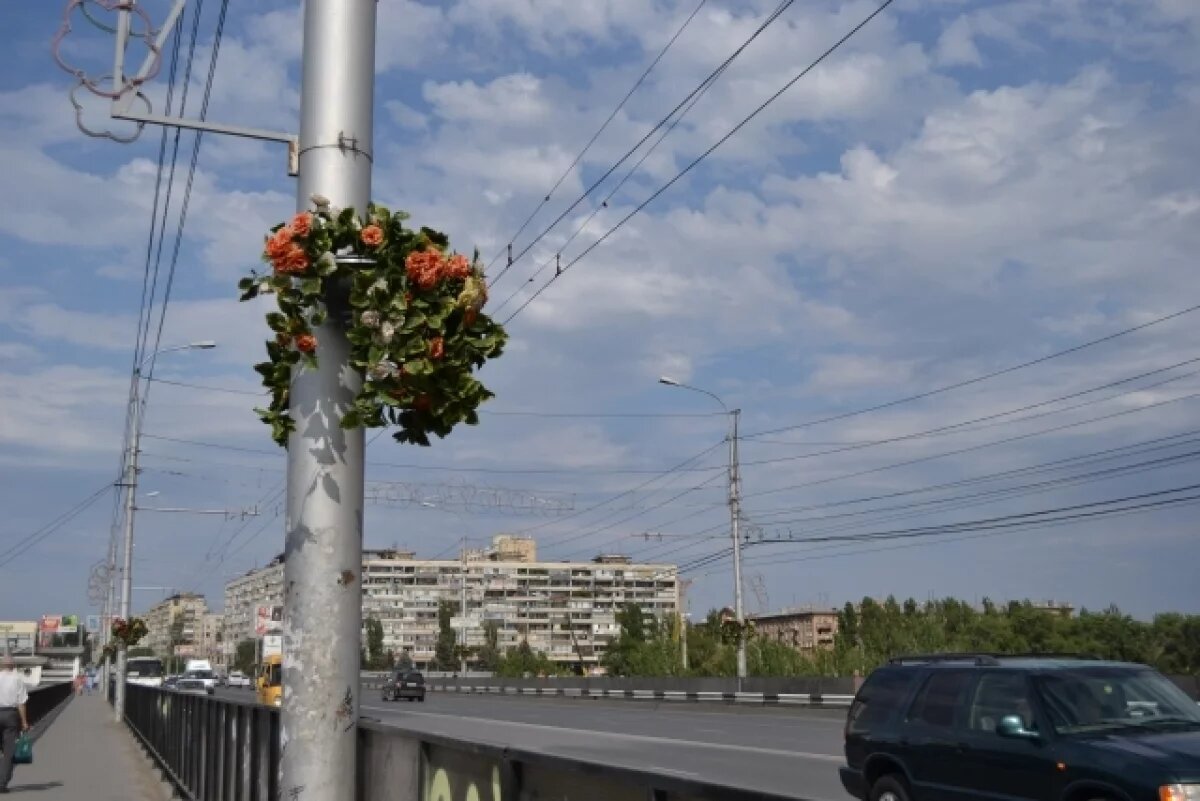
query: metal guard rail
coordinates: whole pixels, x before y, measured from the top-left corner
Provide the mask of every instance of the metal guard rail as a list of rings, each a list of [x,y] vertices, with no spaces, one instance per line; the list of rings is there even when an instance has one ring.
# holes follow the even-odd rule
[[[518,749],[396,729],[370,719],[359,720],[357,801],[519,801],[531,798],[552,798],[567,801],[798,801],[801,796],[779,796],[670,775]],[[278,710],[254,704],[129,685],[126,714],[127,723],[183,797],[195,801],[276,801],[279,797],[278,783],[280,718]]]

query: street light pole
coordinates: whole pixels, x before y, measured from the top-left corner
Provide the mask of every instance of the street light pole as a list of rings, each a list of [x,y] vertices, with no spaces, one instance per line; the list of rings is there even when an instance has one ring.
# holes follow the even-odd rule
[[[362,385],[362,375],[350,362],[344,317],[349,309],[348,288],[333,288],[324,299],[331,314],[316,330],[318,367],[293,367],[288,410],[296,425],[288,441],[285,541],[280,783],[279,797],[316,801],[336,801],[353,795],[356,786],[362,619],[362,560],[365,440],[363,427],[341,429],[342,416],[351,409]],[[314,194],[365,217],[371,193],[377,2],[373,0],[305,0],[302,54],[297,212],[312,209]]]
[[[682,383],[672,378],[663,376],[658,381],[665,385],[686,389],[707,395],[718,402],[730,418],[728,470],[729,486],[729,500],[734,577],[735,616],[738,627],[737,654],[737,675],[739,682],[747,676],[745,627],[742,576],[740,525],[740,475],[738,446],[740,409],[731,410],[719,396],[707,390]]]
[[[199,341],[183,345],[160,349],[148,355],[135,367],[131,403],[129,446],[126,458],[126,471],[122,484],[125,490],[123,558],[120,600],[120,617],[128,622],[130,615],[134,534],[134,523],[141,427],[142,402],[141,395],[142,368],[162,353],[184,350],[216,348],[216,343],[212,341]],[[114,720],[119,723],[123,721],[126,694],[127,660],[127,647],[122,643],[118,646],[114,703]]]

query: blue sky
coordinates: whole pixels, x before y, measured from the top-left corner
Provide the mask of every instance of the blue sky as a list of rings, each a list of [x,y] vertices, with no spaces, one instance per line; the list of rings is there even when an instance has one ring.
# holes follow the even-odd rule
[[[546,557],[585,559],[600,549],[684,564],[725,547],[723,419],[711,399],[656,384],[664,372],[717,393],[742,412],[745,513],[754,536],[837,537],[1027,513],[1176,488],[1195,482],[1188,439],[1144,445],[1197,427],[1195,364],[951,432],[794,459],[976,419],[1103,386],[1195,358],[1195,313],[1063,358],[908,404],[777,434],[752,435],[862,409],[1027,361],[1193,306],[1200,214],[1194,134],[1200,123],[1200,10],[1189,0],[1026,0],[898,2],[663,196],[565,274],[511,322],[512,347],[484,376],[498,394],[482,424],[421,451],[382,438],[369,449],[367,545],[405,545],[426,556],[451,553],[457,540],[532,529]],[[71,80],[49,57],[62,9],[26,3],[5,15],[12,68],[0,76],[0,387],[1,553],[115,478],[161,134],[150,128],[127,146],[80,134],[68,98]],[[492,258],[503,247],[699,0],[459,0],[445,3],[380,0],[375,196]],[[262,308],[236,302],[236,279],[255,264],[263,231],[292,211],[294,186],[279,146],[211,136],[204,139],[161,344],[215,338],[217,350],[164,355],[157,377],[226,391],[153,383],[145,429],[141,506],[259,511],[254,519],[145,511],[138,516],[135,586],[203,591],[218,605],[223,582],[283,549],[278,497],[284,461],[253,414]],[[749,610],[877,596],[1055,598],[1094,608],[1114,603],[1142,617],[1168,608],[1198,613],[1196,511],[1188,505],[1049,528],[911,541],[753,545],[746,550]],[[525,282],[558,251],[569,261],[873,9],[872,2],[796,2],[739,59],[574,242],[563,245],[599,200],[586,200],[495,285],[492,303],[506,318],[547,275]],[[776,2],[710,0],[516,243],[518,252],[751,33]],[[297,127],[300,3],[231,3],[208,118],[289,132]],[[0,559],[0,618],[88,611],[88,574],[109,543],[111,494],[16,557]],[[93,75],[111,70],[112,39],[76,16],[63,56]],[[729,602],[728,560],[690,571],[693,612]],[[220,3],[209,1],[201,14],[188,113],[196,112]],[[1122,457],[917,493],[930,487],[1117,449]],[[193,138],[185,133],[167,230],[165,277]],[[531,516],[521,508],[530,497],[568,502],[575,514]],[[89,100],[84,123],[129,131]],[[157,111],[165,100],[167,70],[144,90]],[[502,487],[500,511],[466,499]],[[166,590],[139,589],[134,607],[145,608]],[[152,0],[142,5],[157,22],[168,4]]]

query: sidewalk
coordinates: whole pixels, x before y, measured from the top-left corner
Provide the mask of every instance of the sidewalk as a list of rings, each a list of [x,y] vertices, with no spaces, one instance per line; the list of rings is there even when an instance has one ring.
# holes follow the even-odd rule
[[[9,787],[10,797],[26,798],[30,801],[164,801],[163,785],[131,734],[112,720],[112,710],[100,694],[90,696],[75,697],[62,709],[34,744],[34,765],[17,765]]]

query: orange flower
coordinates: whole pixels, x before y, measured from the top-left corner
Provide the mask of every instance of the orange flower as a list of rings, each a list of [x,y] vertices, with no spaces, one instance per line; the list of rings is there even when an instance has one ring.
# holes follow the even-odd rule
[[[317,345],[317,340],[315,336],[311,334],[304,334],[296,337],[295,342],[297,349],[303,353],[310,354],[316,351]]]
[[[431,359],[438,360],[444,357],[444,339],[441,337],[436,337],[430,341],[430,346],[429,351]]]
[[[454,279],[465,279],[471,274],[471,265],[467,257],[461,254],[455,254],[446,261],[445,270],[447,276]]]
[[[410,253],[406,258],[405,265],[408,278],[420,289],[427,290],[436,285],[443,276],[443,259],[441,253],[436,250],[428,250]]]
[[[303,249],[298,246],[293,246],[282,259],[283,266],[279,271],[287,273],[300,274],[305,272],[309,265],[309,260]]]
[[[379,226],[372,224],[363,228],[360,234],[362,242],[369,247],[377,247],[382,244],[384,236],[383,231]]]
[[[467,327],[473,326],[478,316],[478,310],[469,307],[464,314],[464,322]]]
[[[312,218],[312,214],[308,212],[303,212],[296,215],[291,221],[290,226],[295,237],[307,237],[311,231]]]
[[[283,226],[267,239],[265,250],[266,255],[274,261],[279,259],[286,255],[287,251],[293,246],[291,229],[287,226]]]

